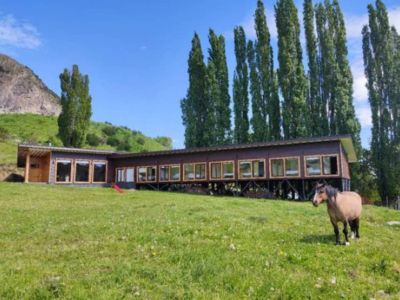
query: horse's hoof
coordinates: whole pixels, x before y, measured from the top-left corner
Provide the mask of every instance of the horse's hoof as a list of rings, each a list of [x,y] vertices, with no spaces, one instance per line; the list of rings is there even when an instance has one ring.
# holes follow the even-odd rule
[[[355,239],[355,235],[352,231],[351,235],[351,239]]]
[[[349,242],[345,242],[345,246],[349,246],[351,244]]]

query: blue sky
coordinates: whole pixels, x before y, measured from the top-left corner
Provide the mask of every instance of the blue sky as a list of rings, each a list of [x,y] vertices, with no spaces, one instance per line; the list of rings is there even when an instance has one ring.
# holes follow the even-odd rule
[[[195,31],[200,34],[205,55],[208,47],[207,36],[210,27],[226,37],[227,53],[230,76],[232,78],[235,65],[232,33],[234,26],[241,25],[245,27],[248,37],[254,39],[254,34],[252,17],[256,4],[256,0],[213,0],[191,1],[178,0],[162,1],[108,1],[104,0],[92,1],[8,0],[0,4],[0,52],[7,54],[33,69],[36,74],[56,93],[60,93],[58,74],[66,67],[70,68],[72,64],[78,64],[82,72],[90,76],[90,89],[93,100],[93,121],[107,121],[141,131],[150,136],[171,136],[176,149],[184,146],[184,130],[181,120],[180,99],[185,96],[188,84],[187,69],[187,59],[192,37]],[[349,55],[354,78],[354,99],[357,113],[363,126],[362,137],[363,145],[368,147],[370,136],[370,114],[363,72],[361,45],[361,28],[367,21],[367,4],[372,1],[347,1],[340,1],[345,15],[348,34]],[[398,0],[386,0],[392,24],[400,31],[400,4]],[[276,54],[276,33],[273,6],[276,1],[265,1],[268,24],[271,30],[273,46]],[[298,9],[302,12],[302,1],[296,1]]]

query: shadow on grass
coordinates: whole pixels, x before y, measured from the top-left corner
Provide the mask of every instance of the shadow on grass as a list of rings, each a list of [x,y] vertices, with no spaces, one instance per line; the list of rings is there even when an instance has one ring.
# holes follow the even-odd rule
[[[310,234],[312,235],[307,235],[301,238],[300,241],[301,243],[314,244],[335,244],[335,238],[333,234]]]

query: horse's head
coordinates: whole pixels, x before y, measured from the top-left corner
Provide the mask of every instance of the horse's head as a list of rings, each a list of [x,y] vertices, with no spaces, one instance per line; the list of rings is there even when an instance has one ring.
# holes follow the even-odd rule
[[[317,184],[317,185],[315,188],[315,193],[312,202],[315,207],[316,207],[324,201],[325,201],[331,196],[328,194],[329,190],[328,186],[324,184]]]

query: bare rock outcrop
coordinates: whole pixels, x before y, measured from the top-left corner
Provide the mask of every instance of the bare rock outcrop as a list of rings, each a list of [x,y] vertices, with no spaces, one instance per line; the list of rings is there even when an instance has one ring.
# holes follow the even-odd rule
[[[19,63],[6,55],[0,54],[0,113],[30,113],[44,115],[59,115],[61,111],[60,100],[58,96],[46,86],[38,76],[29,68]]]

